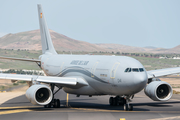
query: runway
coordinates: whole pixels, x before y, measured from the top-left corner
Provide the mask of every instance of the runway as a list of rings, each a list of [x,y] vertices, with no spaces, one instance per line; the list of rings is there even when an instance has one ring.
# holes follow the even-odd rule
[[[45,108],[42,106],[35,106],[30,103],[24,95],[14,98],[0,105],[0,120],[22,120],[20,119],[27,120],[33,120],[31,119],[40,120],[50,120],[48,119],[57,120],[79,120],[83,119],[88,120],[117,120],[121,119],[130,120],[179,120],[180,118],[180,95],[173,95],[172,99],[166,102],[155,102],[150,99],[142,92],[138,93],[134,98],[132,102],[134,109],[133,111],[124,111],[122,106],[110,106],[108,102],[109,102],[109,97],[111,96],[92,96],[94,97],[84,96],[77,97],[74,95],[69,95],[68,97],[68,101],[67,100],[67,94],[62,90],[56,94],[55,98],[57,98],[61,100],[61,108]]]

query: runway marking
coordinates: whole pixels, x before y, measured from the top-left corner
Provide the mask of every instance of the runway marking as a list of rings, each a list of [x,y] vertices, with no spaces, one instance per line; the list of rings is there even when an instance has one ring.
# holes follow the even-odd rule
[[[180,111],[131,111],[117,110],[105,110],[97,109],[93,109],[79,108],[75,108],[71,107],[71,109],[82,110],[83,112],[87,111],[96,112],[135,112],[142,113],[140,112],[145,113],[150,112],[151,113],[155,113],[159,112],[164,113],[180,113]]]
[[[0,112],[0,115],[11,114],[15,113],[28,112],[33,110],[25,109],[21,109],[23,110],[14,110],[4,111]]]
[[[23,108],[27,108],[25,109],[30,108],[36,108],[40,106],[17,106],[15,107],[0,107],[0,110],[11,109],[16,109],[21,108],[19,109]]]
[[[67,98],[66,105],[68,108],[68,102],[69,94],[67,92]]]
[[[127,120],[124,118],[120,118],[120,120]]]
[[[70,108],[73,109],[79,110],[88,111],[101,112],[147,112],[145,111],[131,111],[117,110],[105,110],[93,109],[79,108]],[[149,112],[151,111],[146,111]],[[155,112],[157,112],[156,110]]]
[[[150,119],[146,119],[149,120],[166,120],[179,119],[180,117],[180,116],[175,116],[177,117],[172,117],[160,118]]]

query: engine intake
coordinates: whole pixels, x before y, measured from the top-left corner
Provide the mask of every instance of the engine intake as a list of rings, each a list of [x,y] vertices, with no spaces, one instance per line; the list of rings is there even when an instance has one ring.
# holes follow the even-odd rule
[[[165,101],[169,100],[172,96],[173,92],[172,94],[172,88],[167,82],[161,81],[154,81],[152,82],[146,86],[146,88],[144,90],[145,94],[153,100],[156,101]]]
[[[46,105],[50,103],[52,99],[53,96],[52,93],[51,89],[47,86],[45,85],[32,85],[26,92],[26,96],[31,103],[35,105]]]

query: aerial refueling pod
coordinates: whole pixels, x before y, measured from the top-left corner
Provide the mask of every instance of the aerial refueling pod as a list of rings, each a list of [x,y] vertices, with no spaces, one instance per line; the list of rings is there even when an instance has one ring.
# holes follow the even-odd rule
[[[50,103],[53,97],[52,91],[51,90],[48,86],[39,84],[37,85],[32,85],[26,92],[26,96],[27,98],[32,104],[37,105],[46,105]]]
[[[173,92],[172,93],[172,88],[167,82],[161,81],[154,81],[150,83],[145,87],[144,91],[145,93],[145,94],[153,100],[156,101],[165,101],[169,100],[172,96]]]

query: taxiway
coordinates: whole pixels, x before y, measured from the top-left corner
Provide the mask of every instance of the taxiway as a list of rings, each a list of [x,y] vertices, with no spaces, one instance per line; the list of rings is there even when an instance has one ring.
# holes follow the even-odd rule
[[[136,95],[133,100],[132,103],[134,107],[134,111],[124,111],[122,106],[110,106],[108,102],[109,102],[109,97],[111,96],[95,96],[91,97],[85,96],[76,97],[75,95],[69,95],[67,98],[67,94],[62,90],[56,94],[55,98],[57,98],[61,100],[61,108],[45,108],[42,106],[35,106],[30,103],[24,95],[18,96],[20,97],[13,98],[0,105],[0,120],[11,120],[9,119],[18,120],[30,120],[34,119],[39,120],[50,120],[48,119],[57,120],[79,120],[83,119],[90,120],[97,120],[95,119],[102,120],[119,120],[120,118],[124,118],[127,120],[179,120],[180,118],[180,95],[173,95],[172,99],[166,102],[155,102],[150,99],[145,95],[143,91]],[[67,100],[68,97],[68,102]]]

